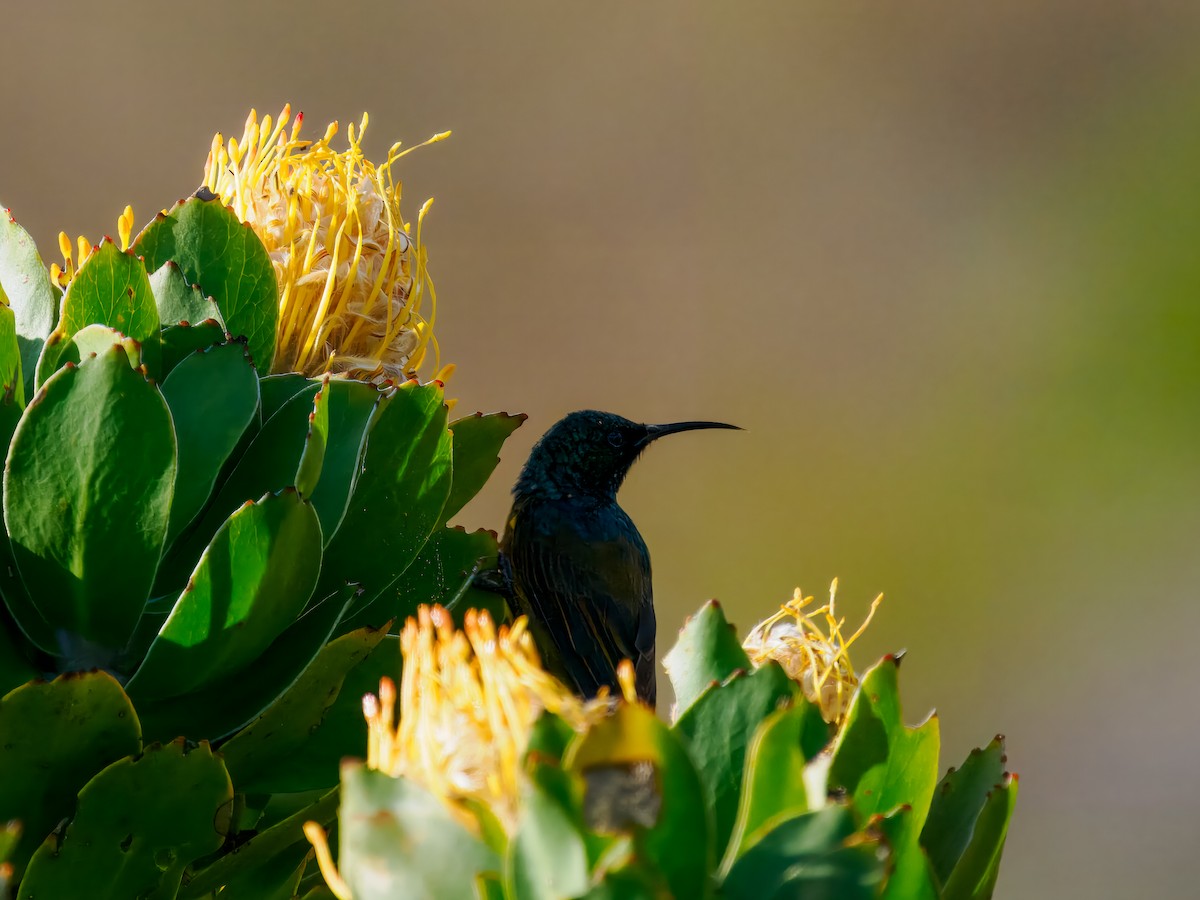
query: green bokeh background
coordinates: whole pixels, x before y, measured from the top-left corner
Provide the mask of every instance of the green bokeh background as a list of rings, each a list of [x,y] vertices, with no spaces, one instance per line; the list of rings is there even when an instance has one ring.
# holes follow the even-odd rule
[[[662,442],[637,466],[621,497],[653,549],[662,648],[686,613],[715,595],[745,629],[801,586],[818,595],[837,574],[845,612],[855,623],[877,591],[887,598],[856,659],[907,647],[903,685],[910,720],[938,706],[948,765],[1003,730],[1023,786],[998,898],[1189,896],[1194,893],[1198,658],[1200,478],[1200,4],[1015,0],[1004,3],[514,2],[71,3],[7,5],[0,54],[0,197],[53,262],[58,229],[99,237],[131,201],[141,222],[196,187],[213,131],[239,134],[249,106],[274,113],[290,99],[318,136],[326,121],[370,113],[369,152],[452,128],[455,137],[403,163],[408,214],[435,195],[427,236],[440,299],[437,330],[460,408],[529,412],[487,492],[460,517],[469,524],[501,528],[510,484],[532,440],[565,411],[594,405],[649,422],[711,417],[740,423],[747,433],[690,434]]]

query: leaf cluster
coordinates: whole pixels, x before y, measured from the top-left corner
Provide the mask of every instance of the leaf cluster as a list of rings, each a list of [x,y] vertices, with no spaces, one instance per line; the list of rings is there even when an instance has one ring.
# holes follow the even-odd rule
[[[334,819],[340,758],[365,753],[361,695],[401,669],[394,626],[422,603],[461,599],[474,569],[495,559],[495,534],[448,526],[493,471],[500,446],[525,416],[473,415],[451,423],[440,383],[381,384],[270,373],[280,302],[273,265],[258,237],[219,202],[193,197],[151,221],[128,252],[106,239],[88,255],[63,292],[52,282],[27,233],[6,215],[0,218],[0,454],[5,455],[0,556],[0,822],[20,823],[0,835],[1,874],[24,897],[201,897],[220,888],[222,898],[293,896],[311,854],[300,830],[305,818]]]
[[[1002,738],[971,754],[962,768],[938,780],[939,733],[936,716],[915,728],[903,724],[898,693],[898,659],[888,656],[865,674],[842,724],[831,727],[774,662],[753,669],[717,604],[709,603],[686,624],[666,663],[678,700],[674,723],[669,726],[640,704],[618,704],[609,716],[578,735],[549,712],[542,715],[526,752],[519,818],[511,834],[497,828],[487,811],[470,804],[474,827],[419,785],[355,764],[343,769],[339,870],[357,900],[377,900],[395,896],[537,900],[557,898],[798,898],[917,900],[983,900],[991,896],[1018,784],[1006,771]]]

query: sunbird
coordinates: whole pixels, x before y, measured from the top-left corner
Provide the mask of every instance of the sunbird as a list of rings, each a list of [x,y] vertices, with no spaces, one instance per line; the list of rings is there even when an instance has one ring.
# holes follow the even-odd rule
[[[525,615],[545,666],[579,694],[592,698],[604,685],[618,693],[617,666],[625,658],[633,662],[638,697],[652,707],[656,700],[655,654],[656,626],[649,551],[635,524],[617,502],[616,495],[631,466],[651,442],[666,435],[697,429],[741,429],[721,422],[694,421],[657,425],[638,424],[612,413],[588,410],[573,412],[552,426],[534,447],[513,489],[514,501],[500,546],[499,571],[515,615]]]

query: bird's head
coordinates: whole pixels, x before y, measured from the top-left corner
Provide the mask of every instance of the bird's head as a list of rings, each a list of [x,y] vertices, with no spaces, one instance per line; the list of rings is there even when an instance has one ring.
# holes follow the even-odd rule
[[[689,430],[718,428],[741,430],[736,426],[716,422],[694,421],[657,425],[638,424],[615,414],[592,410],[572,412],[552,426],[534,447],[514,490],[514,494],[560,497],[581,495],[603,499],[614,497],[630,468],[644,449],[658,437]]]

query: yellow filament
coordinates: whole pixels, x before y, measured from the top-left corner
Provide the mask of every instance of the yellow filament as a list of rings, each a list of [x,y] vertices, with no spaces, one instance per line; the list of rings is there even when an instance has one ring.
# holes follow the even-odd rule
[[[340,900],[353,900],[351,892],[348,885],[340,875],[333,861],[328,842],[326,833],[319,823],[310,820],[306,822],[303,827],[304,834],[314,848],[319,869],[331,892]]]

